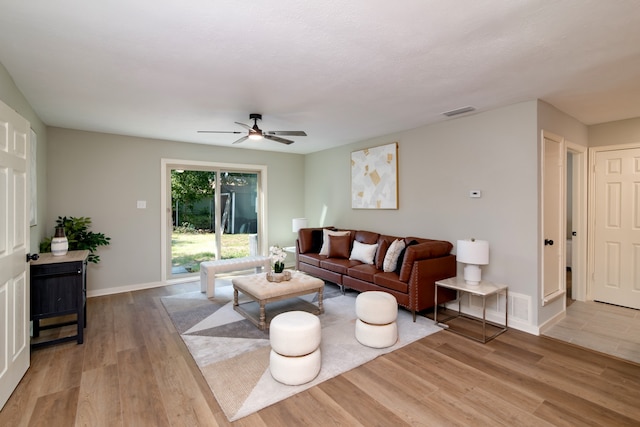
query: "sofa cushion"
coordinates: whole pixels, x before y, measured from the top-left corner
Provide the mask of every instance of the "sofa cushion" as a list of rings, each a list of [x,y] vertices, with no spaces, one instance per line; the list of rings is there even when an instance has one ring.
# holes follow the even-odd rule
[[[298,235],[299,253],[319,253],[322,246],[323,238],[323,232],[321,228],[304,228],[299,230]]]
[[[374,284],[393,290],[403,293],[408,293],[409,289],[408,284],[399,280],[399,276],[394,272],[379,272],[374,275],[373,282]]]
[[[350,235],[350,231],[336,231],[330,230],[326,228],[322,230],[323,234],[322,245],[319,254],[327,256],[329,252],[329,242],[328,235],[341,236],[346,236]]]
[[[328,234],[328,258],[349,258],[350,252],[351,237],[348,235],[334,235]]]
[[[383,272],[390,272],[395,271],[398,261],[400,255],[405,248],[405,241],[402,239],[397,239],[391,243],[386,253],[383,263]]]
[[[434,258],[448,255],[453,247],[451,243],[447,241],[431,241],[407,247],[405,252],[405,256],[402,265],[399,276],[399,280],[405,282],[409,280],[414,261],[422,259]]]
[[[377,243],[373,244],[368,244],[360,243],[357,239],[353,243],[353,247],[349,259],[352,260],[360,261],[366,264],[373,264],[376,252],[378,245]]]
[[[361,243],[368,244],[374,244],[378,243],[378,240],[380,235],[378,233],[366,231],[358,230],[354,232],[354,239],[359,242]]]
[[[354,261],[342,258],[327,258],[320,261],[320,267],[340,274],[346,274],[348,269],[357,265],[362,264],[358,261]]]
[[[315,266],[315,267],[319,267],[321,259],[327,258],[316,253],[308,253],[304,254],[300,253],[299,255],[298,253],[298,262],[303,263],[304,263]]]
[[[374,275],[380,272],[380,270],[376,269],[374,265],[370,264],[361,264],[356,266],[348,268],[347,274],[351,277],[373,283]]]

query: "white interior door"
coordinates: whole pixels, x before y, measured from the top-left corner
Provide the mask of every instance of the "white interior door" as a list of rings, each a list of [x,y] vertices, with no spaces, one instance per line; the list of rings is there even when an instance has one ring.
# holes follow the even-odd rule
[[[640,148],[595,152],[595,175],[594,179],[595,191],[594,259],[594,270],[592,296],[594,300],[640,309]]]
[[[565,158],[565,149],[563,139],[544,134],[542,140],[542,243],[542,276],[543,284],[542,289],[543,305],[563,295],[565,287],[565,277],[564,273],[565,267],[564,257],[565,237]]]
[[[29,143],[30,131],[28,122],[5,104],[0,101],[0,219],[0,285],[0,409],[3,407],[29,366],[30,360],[29,321],[29,283],[26,257],[29,250],[29,190],[28,173]]]

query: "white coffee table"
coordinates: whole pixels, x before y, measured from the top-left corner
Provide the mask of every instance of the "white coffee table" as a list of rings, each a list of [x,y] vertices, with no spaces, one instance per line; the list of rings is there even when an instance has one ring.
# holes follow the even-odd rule
[[[234,292],[234,301],[233,308],[257,326],[259,329],[264,330],[268,328],[268,324],[266,316],[265,305],[268,303],[296,297],[317,292],[318,296],[318,302],[317,309],[314,314],[320,314],[324,313],[323,300],[324,281],[301,272],[292,272],[291,280],[279,282],[269,282],[266,278],[266,273],[252,275],[233,278],[232,281]],[[239,292],[241,292],[252,300],[258,302],[259,306],[259,314],[257,318],[243,307],[244,304],[239,304],[238,300]]]

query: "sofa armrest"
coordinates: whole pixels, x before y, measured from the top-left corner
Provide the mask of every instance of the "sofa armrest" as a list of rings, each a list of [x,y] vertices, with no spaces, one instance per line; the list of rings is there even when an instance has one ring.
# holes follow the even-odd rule
[[[431,241],[407,246],[399,276],[399,281],[408,282],[413,269],[413,265],[415,261],[441,257],[449,255],[453,247],[453,246],[449,241]]]
[[[414,262],[409,283],[409,302],[411,309],[418,312],[434,306],[435,298],[435,281],[444,279],[456,276],[457,270],[456,259],[455,255],[445,255],[447,256],[419,260]],[[449,301],[456,298],[456,291],[443,288],[438,288],[438,299],[439,303]]]

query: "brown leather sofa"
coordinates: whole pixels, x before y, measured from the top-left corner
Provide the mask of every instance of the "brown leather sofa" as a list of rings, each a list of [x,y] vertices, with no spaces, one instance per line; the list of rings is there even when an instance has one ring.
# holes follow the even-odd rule
[[[384,291],[394,295],[399,305],[411,311],[415,322],[416,313],[434,307],[435,293],[435,281],[456,276],[456,256],[449,254],[453,247],[451,242],[413,237],[404,238],[379,234],[374,232],[358,230],[339,230],[330,226],[330,230],[349,231],[349,239],[343,239],[349,247],[336,256],[336,250],[327,255],[319,255],[323,242],[323,228],[305,228],[300,230],[296,244],[296,268],[311,275],[340,285],[343,291],[348,288],[360,291]],[[383,272],[383,263],[387,250],[395,239],[403,239],[407,245],[395,271]],[[373,264],[367,264],[360,261],[350,260],[348,255],[353,247],[355,241],[368,245],[378,243]],[[455,291],[438,288],[438,303],[456,299]],[[331,243],[338,240],[331,238]]]

